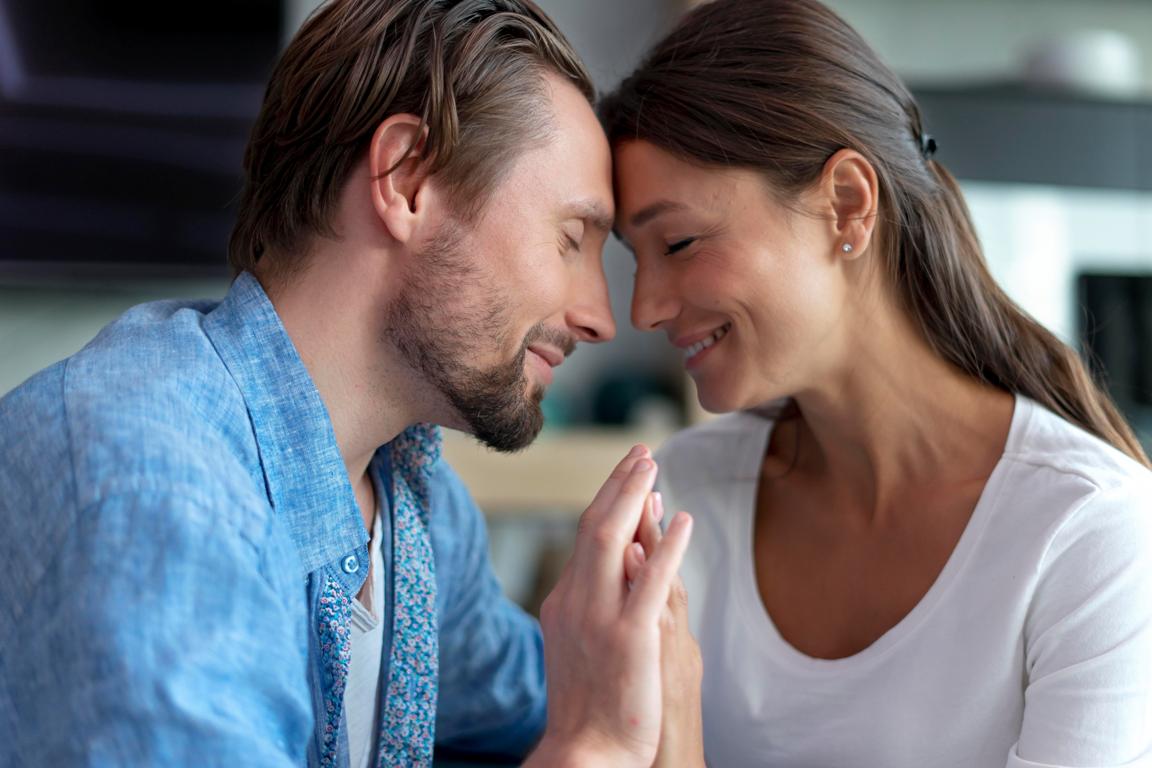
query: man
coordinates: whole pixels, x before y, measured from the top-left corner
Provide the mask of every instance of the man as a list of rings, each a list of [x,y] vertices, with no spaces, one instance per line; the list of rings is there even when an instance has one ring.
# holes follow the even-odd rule
[[[518,756],[540,742],[530,765],[642,765],[653,760],[660,715],[658,620],[689,531],[682,515],[639,572],[622,570],[655,470],[642,448],[626,458],[584,515],[574,557],[546,611],[550,700],[545,736],[544,665],[539,628],[501,595],[489,567],[482,518],[439,452],[438,425],[463,429],[500,451],[525,447],[542,426],[539,403],[553,372],[579,341],[604,342],[615,333],[599,256],[612,220],[609,152],[592,110],[589,76],[553,24],[527,0],[334,0],[307,21],[276,66],[245,157],[247,180],[229,255],[239,275],[222,303],[162,302],[132,309],[75,356],[43,371],[0,402],[0,556],[10,570],[0,585],[0,763],[26,765],[430,765],[433,745]]]

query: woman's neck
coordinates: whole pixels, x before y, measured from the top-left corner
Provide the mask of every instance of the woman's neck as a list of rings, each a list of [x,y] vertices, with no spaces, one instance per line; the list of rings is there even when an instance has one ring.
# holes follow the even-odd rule
[[[857,507],[876,515],[900,505],[900,500],[927,490],[985,481],[1002,454],[1015,406],[1012,395],[974,379],[939,357],[901,313],[891,312],[887,323],[872,321],[866,333],[851,341],[852,361],[821,381],[820,386],[794,394],[800,417],[792,426],[792,442],[782,436],[773,450],[796,452],[791,458],[795,471],[830,483]]]

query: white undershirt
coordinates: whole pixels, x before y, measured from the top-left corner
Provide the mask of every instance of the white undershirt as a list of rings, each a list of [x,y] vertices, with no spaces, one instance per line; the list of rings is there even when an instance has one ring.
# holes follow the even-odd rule
[[[350,768],[369,768],[373,761],[378,733],[379,697],[379,683],[385,623],[380,618],[385,597],[384,586],[384,565],[381,551],[382,521],[378,503],[369,547],[370,569],[367,601],[372,607],[371,612],[356,598],[352,602],[351,641],[351,658],[344,700],[347,723]]]
[[[1022,768],[1026,766],[1152,766],[1152,472],[1032,402],[1018,397],[1007,447],[953,553],[928,593],[903,620],[861,653],[840,660],[819,660],[799,652],[781,637],[759,598],[751,550],[757,478],[772,427],[771,420],[748,413],[725,416],[674,437],[658,454],[666,507],[691,511],[697,520],[683,572],[689,595],[692,628],[700,643],[704,661],[703,701],[706,754],[711,767],[776,766],[791,768]]]

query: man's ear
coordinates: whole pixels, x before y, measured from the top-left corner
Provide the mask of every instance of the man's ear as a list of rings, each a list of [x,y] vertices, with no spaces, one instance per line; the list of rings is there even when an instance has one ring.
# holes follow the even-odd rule
[[[825,205],[831,208],[835,251],[840,257],[851,260],[859,257],[867,251],[875,228],[879,195],[878,178],[873,165],[860,153],[850,149],[840,149],[826,163],[821,177],[820,190],[825,197]]]
[[[419,218],[423,213],[424,194],[427,178],[424,152],[427,130],[419,117],[408,114],[391,115],[379,125],[373,135],[369,150],[369,167],[373,208],[393,238],[400,242],[408,242],[417,227]]]

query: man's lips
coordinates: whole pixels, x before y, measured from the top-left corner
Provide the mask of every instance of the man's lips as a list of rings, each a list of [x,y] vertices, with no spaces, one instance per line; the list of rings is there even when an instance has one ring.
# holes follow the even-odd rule
[[[530,347],[527,351],[526,359],[529,365],[535,369],[541,386],[546,387],[550,386],[553,381],[554,376],[553,372],[554,366],[552,362],[546,358],[535,348]]]
[[[541,358],[550,366],[554,368],[559,366],[565,360],[565,355],[557,349],[542,345],[530,345],[528,349]]]

